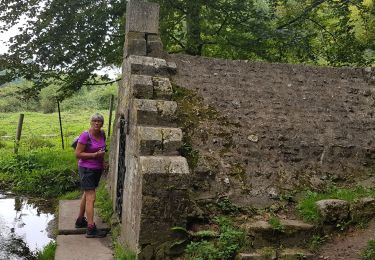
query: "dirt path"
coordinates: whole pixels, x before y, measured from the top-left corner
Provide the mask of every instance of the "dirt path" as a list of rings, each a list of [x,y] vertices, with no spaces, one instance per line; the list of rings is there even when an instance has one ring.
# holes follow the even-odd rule
[[[361,253],[367,245],[368,241],[375,238],[375,218],[369,224],[367,228],[362,230],[356,230],[343,234],[337,236],[333,238],[318,251],[316,259],[337,260],[361,260]]]

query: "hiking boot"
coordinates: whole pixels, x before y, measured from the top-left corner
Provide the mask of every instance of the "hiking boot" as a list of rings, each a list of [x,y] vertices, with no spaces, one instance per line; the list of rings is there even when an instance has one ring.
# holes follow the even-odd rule
[[[95,223],[93,226],[89,225],[86,232],[86,238],[98,238],[105,237],[107,234],[107,232],[102,230],[99,230],[97,229]]]
[[[88,224],[87,219],[84,217],[80,218],[77,218],[76,222],[75,223],[75,228],[87,228]]]

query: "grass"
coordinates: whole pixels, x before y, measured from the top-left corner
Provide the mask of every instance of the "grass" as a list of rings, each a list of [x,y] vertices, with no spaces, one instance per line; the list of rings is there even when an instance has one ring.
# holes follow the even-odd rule
[[[327,240],[328,236],[313,235],[308,242],[308,248],[312,251],[317,251],[325,242]]]
[[[91,114],[96,111],[83,110],[78,112],[62,112],[62,119],[63,131],[65,150],[62,149],[61,144],[58,115],[57,113],[50,114],[46,114],[35,112],[25,112],[24,121],[21,138],[18,150],[18,154],[14,154],[14,139],[18,122],[19,113],[0,113],[1,128],[0,132],[1,140],[0,151],[1,155],[0,162],[0,189],[8,190],[12,190],[21,194],[30,194],[45,197],[58,197],[67,192],[74,191],[78,186],[77,162],[70,144],[74,137],[89,127],[89,122]],[[99,111],[106,117],[109,113],[105,111]]]
[[[114,250],[115,256],[114,258],[117,260],[136,260],[136,254],[133,252],[129,250],[124,246],[120,243],[119,242],[115,242],[114,246]]]
[[[42,251],[38,252],[36,258],[38,260],[54,260],[55,254],[56,249],[57,245],[55,242],[51,242],[46,246],[44,247]]]
[[[35,147],[34,144],[38,147],[61,147],[60,127],[58,113],[47,114],[35,112],[23,112],[24,118],[21,137],[20,148],[24,150],[28,150]],[[65,147],[68,147],[75,136],[89,127],[89,121],[91,114],[97,111],[93,110],[82,110],[78,111],[66,111],[61,113],[64,142]],[[0,119],[1,125],[0,136],[7,136],[6,140],[2,140],[2,143],[7,145],[13,147],[20,113],[0,113]],[[98,112],[104,114],[105,120],[108,115],[108,112],[104,110]]]
[[[105,182],[101,181],[96,194],[96,200],[95,204],[98,209],[98,212],[101,218],[107,223],[111,223],[111,218],[113,214],[112,201],[105,187]]]
[[[102,113],[107,120],[109,102],[111,95],[115,95],[115,105],[116,103],[117,84],[100,87],[94,87],[90,86],[82,88],[79,93],[63,101],[60,105],[64,144],[65,149],[62,149],[62,143],[60,133],[59,117],[56,112],[57,106],[54,96],[56,92],[56,86],[51,86],[43,90],[37,99],[26,102],[20,99],[16,92],[17,88],[31,87],[31,83],[24,81],[21,85],[13,84],[0,88],[0,190],[11,191],[24,195],[29,195],[48,198],[71,199],[76,199],[81,196],[81,192],[77,190],[79,181],[77,170],[77,161],[70,145],[74,138],[89,127],[90,116],[95,112]],[[36,259],[45,260],[54,259],[56,243],[52,242],[35,254]],[[20,113],[24,114],[23,126],[17,154],[14,153],[15,139]],[[134,258],[118,258],[122,259],[136,259]]]
[[[375,258],[375,240],[370,240],[368,243],[367,247],[362,254],[362,260],[374,260]]]
[[[317,201],[327,199],[339,199],[347,201],[352,202],[357,199],[365,197],[375,197],[375,189],[368,189],[361,187],[354,188],[348,189],[343,189],[333,188],[328,191],[324,193],[311,192],[311,191],[307,192],[304,198],[299,202],[297,207],[300,213],[304,220],[312,222],[318,222],[320,219],[320,217],[316,204]]]
[[[284,226],[281,222],[280,219],[274,216],[270,218],[268,222],[271,226],[273,230],[276,230],[280,232],[284,232],[285,231],[285,227]]]
[[[97,195],[95,205],[98,210],[98,214],[105,222],[111,225],[111,234],[114,247],[114,258],[117,260],[136,260],[136,254],[130,250],[120,242],[119,238],[120,234],[120,227],[118,223],[114,224],[111,220],[112,220],[113,210],[112,205],[112,201],[105,186],[105,182],[101,181],[97,190]]]
[[[82,192],[78,190],[73,190],[75,191],[71,191],[64,194],[60,196],[59,195],[59,200],[73,200],[78,199],[82,196]]]

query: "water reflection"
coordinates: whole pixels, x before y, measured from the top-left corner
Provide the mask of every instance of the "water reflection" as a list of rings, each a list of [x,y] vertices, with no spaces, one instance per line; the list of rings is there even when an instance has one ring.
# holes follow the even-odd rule
[[[54,216],[45,204],[40,202],[46,202],[41,200],[34,201],[26,198],[13,196],[10,194],[0,194],[0,259],[9,259],[13,260],[28,259],[33,259],[36,251],[41,249],[54,239],[48,236],[48,225],[50,221],[54,219]]]

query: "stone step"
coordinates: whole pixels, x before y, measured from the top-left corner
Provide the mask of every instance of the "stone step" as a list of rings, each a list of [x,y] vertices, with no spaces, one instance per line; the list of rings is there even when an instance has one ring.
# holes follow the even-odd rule
[[[131,75],[131,83],[133,90],[133,94],[135,98],[144,99],[153,99],[170,100],[173,92],[171,83],[169,78],[159,77],[155,77],[144,75]]]
[[[302,246],[306,244],[309,239],[313,236],[316,231],[314,226],[297,220],[286,220],[280,219],[280,227],[276,228],[269,223],[265,221],[259,221],[251,223],[244,224],[243,227],[246,232],[253,240],[253,248],[259,248],[267,246],[277,245],[287,247]]]
[[[272,260],[277,259],[277,253],[276,248],[270,247],[266,247],[255,250],[254,252],[246,252],[237,254],[236,258],[234,259],[239,260]]]
[[[306,250],[298,248],[285,248],[278,253],[278,259],[287,260],[298,260],[303,259],[310,260],[314,259],[314,255]]]
[[[140,75],[159,76],[165,76],[167,77],[171,75],[176,73],[177,67],[174,62],[168,62],[163,59],[145,56],[130,55],[127,59],[125,59],[126,64],[123,68],[123,75],[134,74]]]
[[[161,126],[176,127],[176,117],[177,103],[173,101],[154,100],[144,99],[134,99],[134,108],[137,112],[137,124],[147,126]]]
[[[112,243],[109,235],[103,238],[86,238],[85,235],[58,235],[56,241],[57,245],[54,260],[78,260],[91,259],[110,260],[114,259],[112,248]]]
[[[151,127],[139,126],[138,131],[140,146],[140,155],[179,155],[179,150],[182,145],[182,130],[178,128],[155,127]]]
[[[309,260],[314,258],[314,255],[306,250],[299,248],[290,248],[278,249],[270,247],[266,247],[258,249],[256,251],[249,253],[240,253],[236,256],[235,260],[273,260],[277,259],[284,260],[296,260],[305,259]]]
[[[142,174],[156,174],[185,175],[189,174],[189,168],[185,157],[179,156],[140,156],[140,167]]]
[[[80,200],[60,200],[59,203],[58,226],[58,235],[79,234],[83,234],[86,232],[86,228],[75,228],[75,221],[79,210]],[[104,223],[97,214],[97,210],[95,210],[94,221],[99,230],[100,229],[108,231],[110,230],[108,224]]]

